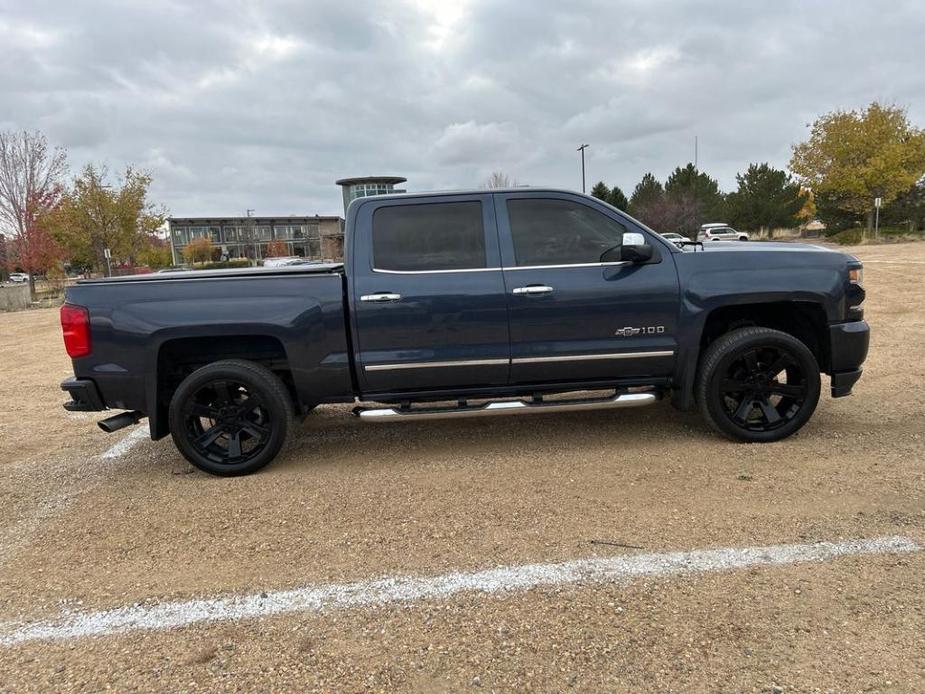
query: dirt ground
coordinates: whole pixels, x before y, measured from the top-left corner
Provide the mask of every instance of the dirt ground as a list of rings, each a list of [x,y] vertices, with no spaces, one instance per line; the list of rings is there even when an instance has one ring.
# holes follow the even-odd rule
[[[873,329],[870,355],[853,397],[833,400],[825,394],[815,416],[796,437],[771,445],[738,445],[712,435],[695,414],[677,413],[667,404],[636,410],[372,426],[349,417],[349,407],[322,407],[309,416],[293,445],[267,470],[246,478],[220,479],[192,470],[169,442],[143,440],[122,456],[100,457],[126,433],[107,436],[96,428],[97,414],[67,414],[58,382],[71,373],[53,309],[0,315],[0,555],[0,623],[55,616],[63,609],[87,610],[199,596],[263,591],[400,574],[428,576],[452,571],[638,552],[591,542],[596,539],[638,546],[650,552],[900,535],[925,541],[925,242],[849,249],[865,261],[866,316]],[[285,616],[145,632],[0,647],[0,691],[201,690],[437,691],[458,690],[925,692],[925,557],[924,553],[841,558],[830,562],[648,579],[609,585],[573,585],[490,596],[468,593],[450,599]]]

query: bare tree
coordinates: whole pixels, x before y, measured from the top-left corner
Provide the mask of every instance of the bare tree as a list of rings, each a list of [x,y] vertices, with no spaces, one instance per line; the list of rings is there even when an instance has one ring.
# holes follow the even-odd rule
[[[518,186],[517,181],[513,179],[506,174],[500,171],[496,171],[491,173],[489,177],[483,181],[482,188],[489,189],[494,189],[510,188]]]
[[[37,220],[60,199],[62,187],[61,180],[67,171],[66,152],[60,148],[49,149],[48,141],[41,132],[7,131],[0,133],[0,234],[12,234],[18,262],[29,272],[31,295],[35,298],[35,270],[46,266],[52,256],[47,253],[51,242],[45,230],[37,225]]]
[[[60,184],[67,170],[66,151],[61,148],[50,149],[47,140],[41,132],[0,132],[0,230],[17,235],[26,234],[29,217],[29,206],[31,201],[47,198]]]

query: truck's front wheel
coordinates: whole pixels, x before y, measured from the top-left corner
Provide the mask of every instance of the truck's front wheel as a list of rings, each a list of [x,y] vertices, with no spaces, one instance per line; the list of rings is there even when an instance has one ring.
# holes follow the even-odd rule
[[[785,332],[761,327],[749,327],[735,330],[719,338],[708,347],[701,362],[696,385],[696,394],[703,416],[714,429],[731,438],[742,441],[761,442],[777,441],[791,435],[804,425],[814,412],[820,395],[819,366],[813,354],[802,341]]]
[[[215,475],[228,476],[250,474],[272,461],[284,444],[293,420],[293,406],[285,385],[268,369],[258,364],[243,360],[223,360],[203,366],[188,376],[175,391],[170,403],[169,416],[171,435],[180,453],[194,466]]]

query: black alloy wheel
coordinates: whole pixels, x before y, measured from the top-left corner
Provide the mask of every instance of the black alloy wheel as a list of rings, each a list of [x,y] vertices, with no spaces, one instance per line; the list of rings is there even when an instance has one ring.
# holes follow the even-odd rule
[[[292,404],[286,387],[271,371],[256,363],[240,360],[226,360],[204,366],[187,377],[174,394],[170,407],[170,428],[175,444],[186,459],[195,466],[213,474],[225,476],[247,474],[264,466],[274,458],[284,443],[292,422]]]
[[[819,368],[815,358],[806,345],[790,334],[767,328],[742,328],[722,337],[708,347],[701,364],[697,387],[697,394],[702,412],[709,423],[721,433],[738,440],[765,442],[779,440],[792,434],[806,423],[817,406],[820,390]]]
[[[217,463],[233,463],[245,461],[254,457],[264,449],[270,438],[271,424],[269,416],[258,395],[253,394],[244,383],[231,380],[221,380],[208,383],[194,393],[184,404],[184,421],[187,435],[198,453]]]
[[[799,363],[787,350],[776,346],[765,346],[747,350],[739,354],[727,367],[725,376],[719,386],[726,414],[737,426],[756,431],[770,431],[783,425],[795,416],[805,401],[809,392],[809,385]]]

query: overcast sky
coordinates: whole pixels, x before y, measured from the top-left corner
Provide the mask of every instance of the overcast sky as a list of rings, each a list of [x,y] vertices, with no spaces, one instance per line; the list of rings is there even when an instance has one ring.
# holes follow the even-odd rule
[[[907,107],[913,123],[925,124],[925,2],[786,1],[729,3],[570,1],[316,2],[133,0],[0,0],[0,129],[38,129],[68,150],[72,171],[91,160],[118,169],[132,163],[154,175],[153,197],[177,216],[239,214],[252,207],[260,214],[341,214],[342,206],[335,178],[371,174],[406,175],[410,191],[478,186],[492,170],[502,170],[520,183],[581,189],[578,144],[588,143],[588,186],[600,179],[620,185],[628,195],[643,173],[650,171],[663,180],[674,167],[693,159],[694,137],[699,135],[699,165],[729,191],[749,161],[787,166],[791,145],[807,135],[806,125],[824,111],[863,106],[875,98]]]

